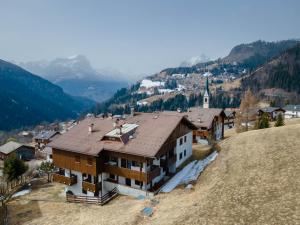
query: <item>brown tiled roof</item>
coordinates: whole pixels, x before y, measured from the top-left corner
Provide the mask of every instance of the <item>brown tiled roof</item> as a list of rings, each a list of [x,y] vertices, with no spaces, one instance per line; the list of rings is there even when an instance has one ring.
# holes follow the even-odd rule
[[[187,121],[190,127],[194,126],[182,115],[170,115],[150,113],[142,113],[133,117],[127,118],[124,122],[131,124],[137,124],[138,126],[131,138],[124,136],[121,137],[122,141],[117,141],[103,140],[104,135],[113,130],[113,119],[104,118],[106,119],[98,118],[87,118],[74,127],[69,131],[62,135],[52,142],[50,144],[51,147],[59,149],[91,155],[98,155],[103,150],[113,151],[146,157],[154,157],[179,123],[183,120]],[[88,131],[88,127],[92,122],[94,125],[94,132],[90,133]]]
[[[193,107],[195,108],[190,108],[189,112],[187,112],[188,118],[191,122],[195,124],[198,128],[205,127],[210,130],[214,117],[222,115],[223,116],[225,116],[224,111],[223,109],[215,108],[205,108]]]
[[[188,112],[184,112],[180,113],[173,111],[175,112],[169,111],[163,113],[171,115],[174,114],[181,114],[187,116],[187,119],[197,126],[198,128],[205,127],[210,130],[214,117],[217,116],[221,115],[225,116],[224,110],[223,109],[215,108],[209,108],[191,107]]]

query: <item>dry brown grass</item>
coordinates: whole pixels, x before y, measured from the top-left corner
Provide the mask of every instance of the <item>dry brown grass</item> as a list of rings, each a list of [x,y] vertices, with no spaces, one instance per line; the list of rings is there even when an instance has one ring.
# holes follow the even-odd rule
[[[187,191],[183,189],[177,189],[170,194],[158,195],[160,202],[152,218],[143,221],[144,224],[300,224],[300,192],[299,188],[300,182],[299,176],[300,170],[300,124],[283,127],[245,132],[224,140],[221,144],[222,150],[216,161],[207,168],[202,175],[195,186],[194,191]]]
[[[223,87],[221,88],[225,91],[229,91],[235,88],[237,88],[241,86],[241,78],[238,78],[231,82],[226,82],[222,84],[215,85],[215,88]]]
[[[84,224],[110,224],[114,225],[129,224],[134,224],[142,218],[140,212],[146,205],[151,205],[149,200],[139,200],[125,196],[120,196],[103,207],[95,205],[91,205],[68,203],[65,202],[65,196],[63,192],[64,185],[54,183],[48,184],[44,182],[43,184],[39,184],[31,193],[9,202],[8,206],[9,212],[9,220],[10,224],[34,224],[38,225],[57,224],[71,225]]]
[[[160,202],[153,207],[154,213],[152,217],[143,217],[140,212],[145,206],[151,205],[149,200],[142,201],[127,197],[119,197],[103,207],[90,205],[70,204],[64,202],[64,198],[61,194],[63,185],[52,185],[34,190],[30,195],[22,197],[18,200],[13,200],[9,205],[10,224],[139,224],[300,224],[300,181],[299,177],[300,171],[300,124],[293,120],[296,124],[282,127],[251,131],[243,133],[231,135],[221,143],[222,150],[217,158],[202,174],[192,190],[186,190],[180,187],[168,194],[159,194],[154,198]],[[34,199],[44,198],[47,201],[34,201]]]

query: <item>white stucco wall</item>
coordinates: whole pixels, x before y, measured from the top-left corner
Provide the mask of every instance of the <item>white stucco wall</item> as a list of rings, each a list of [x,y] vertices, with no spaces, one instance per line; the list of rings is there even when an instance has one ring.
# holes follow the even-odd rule
[[[177,157],[176,164],[176,168],[178,167],[187,159],[192,155],[192,143],[193,141],[192,132],[189,132],[189,133],[181,137],[177,139],[176,144],[176,151]],[[180,139],[182,138],[183,139],[183,143],[184,144],[180,145]],[[184,136],[186,136],[186,142],[184,142]],[[184,150],[186,150],[186,156],[184,156]],[[182,153],[182,157],[180,160],[180,153]]]
[[[286,119],[295,118],[300,118],[300,111],[286,111],[284,115],[284,116]]]
[[[84,195],[86,194],[82,193],[82,173],[76,171],[72,171],[72,174],[77,175],[77,183],[71,186],[66,186],[65,188],[65,192],[70,191],[75,195]],[[70,177],[70,172],[69,170],[65,170],[65,176]]]

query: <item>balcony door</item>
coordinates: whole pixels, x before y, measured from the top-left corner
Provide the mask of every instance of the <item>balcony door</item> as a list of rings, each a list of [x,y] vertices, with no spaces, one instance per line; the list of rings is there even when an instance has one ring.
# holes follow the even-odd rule
[[[131,180],[132,179],[126,178],[126,182],[125,180],[127,186],[131,186]]]

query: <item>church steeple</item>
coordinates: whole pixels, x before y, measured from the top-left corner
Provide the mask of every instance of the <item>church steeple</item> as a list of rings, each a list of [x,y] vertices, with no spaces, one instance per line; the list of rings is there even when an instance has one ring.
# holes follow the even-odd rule
[[[203,100],[203,108],[209,108],[209,84],[208,77],[206,77],[206,82],[204,95]]]

